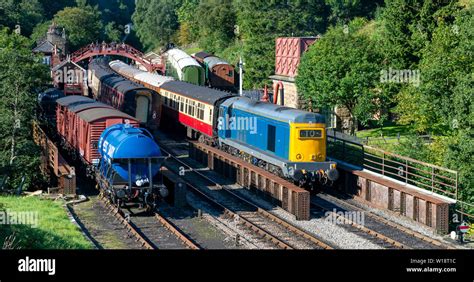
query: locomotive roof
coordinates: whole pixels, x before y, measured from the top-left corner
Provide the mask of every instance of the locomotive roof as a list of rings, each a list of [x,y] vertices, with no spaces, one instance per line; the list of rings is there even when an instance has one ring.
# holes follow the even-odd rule
[[[109,118],[116,117],[123,118],[131,120],[136,120],[135,118],[129,115],[117,110],[113,108],[93,108],[91,109],[85,110],[79,113],[78,116],[79,117],[83,120],[87,122],[92,122],[102,118]]]
[[[226,101],[221,105],[228,106],[232,104],[233,109],[239,109],[251,113],[284,122],[299,123],[325,123],[325,117],[321,114],[309,112],[279,105],[272,104],[272,103],[257,101],[252,100],[246,97],[236,97]]]
[[[98,102],[91,102],[93,103],[78,104],[72,105],[73,106],[69,107],[69,111],[76,113],[76,112],[93,108],[112,108],[112,107],[106,104]]]
[[[217,101],[224,98],[229,97],[235,96],[234,94],[226,92],[213,89],[207,87],[199,86],[184,82],[180,81],[172,81],[164,83],[161,87],[161,89],[165,90],[191,98],[205,103],[214,105]]]
[[[95,101],[94,100],[90,98],[84,96],[76,95],[71,95],[64,97],[57,100],[56,101],[59,105],[63,106],[67,106],[80,102],[87,103],[87,102],[91,103]]]

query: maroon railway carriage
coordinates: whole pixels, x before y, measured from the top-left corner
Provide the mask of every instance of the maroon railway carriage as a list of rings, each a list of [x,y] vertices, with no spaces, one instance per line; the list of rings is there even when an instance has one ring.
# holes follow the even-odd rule
[[[212,88],[213,87],[228,90],[232,90],[235,86],[235,68],[230,64],[226,61],[220,58],[208,53],[204,52],[199,52],[194,55],[194,58],[205,68],[206,72],[206,79]]]
[[[86,97],[78,96],[69,96],[64,98],[58,99],[57,114],[58,133],[66,142],[68,147],[80,156],[87,164],[98,164],[100,156],[97,147],[100,136],[104,130],[108,127],[116,124],[127,123],[135,127],[139,127],[139,120],[131,116],[117,110],[109,106],[95,101]],[[70,98],[71,97],[76,97],[76,99]]]
[[[218,110],[219,106],[226,98],[234,96],[233,94],[187,83],[180,81],[171,81],[163,84],[160,89],[160,93],[162,97],[163,120],[167,121],[164,126],[173,127],[181,125],[187,129],[188,137],[193,138],[197,138],[202,137],[206,139],[212,139],[217,136],[218,114]]]
[[[157,93],[123,77],[113,71],[110,67],[107,59],[103,58],[98,58],[89,63],[89,69],[91,76],[89,84],[95,98],[100,101],[128,114],[140,121],[141,125],[153,129],[158,128],[161,114],[161,102],[160,97]]]

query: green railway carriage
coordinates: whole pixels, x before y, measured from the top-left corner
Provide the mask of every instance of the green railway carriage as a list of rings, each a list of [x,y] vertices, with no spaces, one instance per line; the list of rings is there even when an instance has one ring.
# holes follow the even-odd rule
[[[178,80],[201,86],[205,84],[205,71],[197,61],[183,51],[175,48],[167,51],[167,63],[166,74],[173,77]]]

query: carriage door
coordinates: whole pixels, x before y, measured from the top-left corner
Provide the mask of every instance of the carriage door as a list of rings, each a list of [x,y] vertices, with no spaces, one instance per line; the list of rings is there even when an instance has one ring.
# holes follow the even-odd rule
[[[143,123],[147,123],[149,114],[148,112],[149,110],[149,101],[148,97],[139,95],[141,96],[137,96],[136,105],[136,115],[135,113],[136,118],[140,120]]]

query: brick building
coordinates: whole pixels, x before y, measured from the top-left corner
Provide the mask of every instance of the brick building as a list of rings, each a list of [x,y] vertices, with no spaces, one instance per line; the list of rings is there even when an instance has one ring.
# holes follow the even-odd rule
[[[295,108],[310,108],[321,113],[326,116],[326,123],[329,128],[336,128],[343,131],[350,130],[350,118],[348,111],[343,107],[333,107],[335,108],[320,107],[313,105],[304,105],[304,101],[301,100],[296,86],[295,79],[298,73],[298,69],[302,56],[319,37],[285,37],[283,38],[277,38],[275,44],[275,50],[276,54],[275,63],[275,74],[269,77],[273,82],[273,91],[274,95],[278,95],[277,102],[279,104]]]

